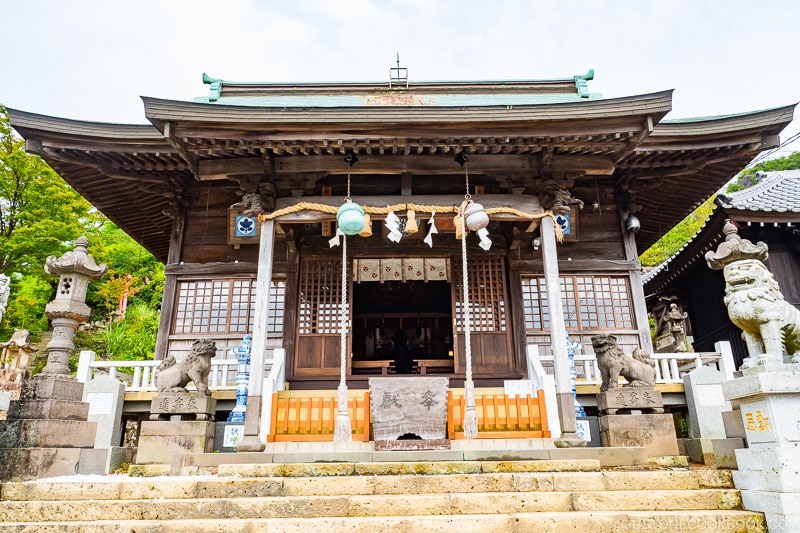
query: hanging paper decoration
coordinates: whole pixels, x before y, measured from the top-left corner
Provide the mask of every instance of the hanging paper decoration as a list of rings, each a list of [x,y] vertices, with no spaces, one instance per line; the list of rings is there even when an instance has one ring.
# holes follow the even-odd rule
[[[347,201],[339,207],[336,217],[340,230],[346,235],[356,235],[363,231],[365,226],[365,215],[362,207],[358,204],[347,199]]]
[[[489,238],[489,233],[485,227],[478,230],[477,234],[479,238],[479,246],[487,252],[492,246],[492,242]]]
[[[400,221],[399,217],[392,212],[389,212],[386,217],[385,221],[385,225],[389,231],[388,238],[391,241],[396,243],[399,242],[402,237],[402,233]]]
[[[344,234],[341,229],[342,228],[337,228],[336,234],[327,242],[329,242],[329,246],[330,248],[341,245],[340,244],[340,237],[344,236]]]
[[[435,213],[432,213],[428,223],[430,227],[427,236],[422,240],[432,248],[433,244],[432,235],[438,233],[438,230],[435,224],[434,219]]]

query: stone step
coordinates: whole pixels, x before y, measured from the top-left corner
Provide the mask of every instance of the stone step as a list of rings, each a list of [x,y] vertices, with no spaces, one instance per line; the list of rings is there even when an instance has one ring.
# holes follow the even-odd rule
[[[490,473],[462,475],[371,475],[357,476],[230,478],[212,476],[137,478],[118,476],[47,480],[0,484],[0,503],[32,501],[128,500],[208,498],[243,498],[265,496],[325,496],[348,495],[477,493],[604,491],[608,492],[653,490],[670,491],[709,489],[733,489],[731,472],[723,470],[700,469],[694,470],[659,471],[546,472]]]
[[[216,518],[201,520],[145,520],[129,521],[107,520],[71,522],[24,523],[7,522],[0,523],[0,532],[29,533],[119,533],[146,532],[150,533],[245,532],[260,531],[290,533],[328,533],[342,531],[353,533],[409,533],[423,531],[427,533],[525,533],[533,531],[552,533],[572,533],[576,531],[590,531],[594,533],[670,532],[687,531],[713,531],[717,533],[767,533],[763,515],[748,511],[694,511],[690,514],[680,511],[652,511],[541,513],[482,514],[423,516],[396,516],[297,518],[226,519]]]
[[[521,492],[352,495],[318,496],[277,496],[246,498],[159,499],[126,501],[104,500],[0,502],[0,513],[6,521],[30,522],[46,516],[48,521],[123,520],[165,520],[222,518],[227,519],[345,517],[373,516],[446,515],[547,512],[571,512],[705,510],[736,510],[742,508],[738,491],[731,489],[701,489],[690,491],[681,490],[663,491]]]

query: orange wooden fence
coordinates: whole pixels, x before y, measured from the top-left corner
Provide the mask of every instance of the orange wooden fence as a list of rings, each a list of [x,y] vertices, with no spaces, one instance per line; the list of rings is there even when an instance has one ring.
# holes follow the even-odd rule
[[[543,391],[539,389],[537,397],[526,396],[522,397],[518,396],[510,397],[503,395],[476,395],[476,410],[478,417],[478,433],[477,438],[547,438],[551,436],[548,426]],[[448,412],[447,416],[448,430],[448,438],[453,439],[464,439],[463,420],[466,405],[466,400],[464,396],[454,396],[452,391],[448,391]]]
[[[270,433],[266,438],[270,442],[323,441],[333,441],[337,410],[337,397],[303,397],[293,398],[289,397],[279,398],[278,392],[273,394]],[[369,392],[364,392],[363,397],[352,397],[348,399],[348,411],[352,428],[352,440],[357,441],[370,441],[370,405]]]

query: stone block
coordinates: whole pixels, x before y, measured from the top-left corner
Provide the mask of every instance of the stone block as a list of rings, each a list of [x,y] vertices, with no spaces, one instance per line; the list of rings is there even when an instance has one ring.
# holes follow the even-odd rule
[[[125,385],[116,379],[106,375],[99,375],[87,382],[84,391],[84,400],[89,405],[88,420],[97,422],[98,427],[95,439],[95,447],[101,448],[116,447],[122,443],[122,428],[121,421],[125,390]]]
[[[678,455],[677,439],[672,414],[643,414],[641,415],[615,415],[599,417],[601,439],[604,447],[635,446],[643,446],[649,456],[659,456]]]
[[[89,404],[81,401],[50,399],[43,400],[21,400],[12,403],[8,412],[8,419],[49,419],[78,420],[87,421],[89,409]]]
[[[421,450],[409,452],[410,451],[380,451],[376,450],[373,454],[373,461],[384,461],[388,462],[403,461],[459,461],[463,460],[463,452],[455,450]]]
[[[23,420],[7,420],[0,424],[0,448],[91,448],[94,444],[96,423],[92,422],[75,420],[48,420],[27,419]]]
[[[373,421],[374,440],[395,440],[406,434],[412,434],[423,439],[446,439],[446,430],[447,392],[449,380],[445,377],[393,377],[389,378],[369,378],[371,410]]]
[[[800,447],[774,447],[772,448],[742,448],[735,451],[737,461],[740,470],[766,471],[783,472],[790,472],[800,476]]]
[[[640,446],[631,446],[622,448],[572,448],[550,449],[549,452],[550,459],[557,460],[590,459],[595,459],[600,461],[601,466],[605,467],[620,466],[635,466],[648,464],[648,455],[646,449]]]
[[[81,401],[82,399],[84,384],[79,382],[72,376],[55,376],[39,374],[23,382],[20,394],[20,399],[25,400],[50,399],[55,399],[75,401]]]
[[[0,411],[6,411],[9,409],[11,400],[11,391],[4,390],[0,390]]]
[[[688,468],[689,464],[688,457],[681,455],[663,455],[661,456],[650,456],[648,462],[650,466],[661,468]]]
[[[742,377],[727,381],[723,383],[723,390],[726,400],[759,399],[756,397],[770,394],[784,394],[797,395],[800,390],[800,365],[781,365],[782,371],[770,371],[765,367],[759,366],[747,369]]]
[[[733,477],[736,487],[742,490],[750,490],[771,492],[794,493],[800,493],[800,476],[795,472],[753,471],[751,470],[733,471]]]
[[[180,416],[182,420],[214,421],[216,406],[216,399],[199,392],[174,393],[170,392],[161,392],[152,399],[150,408],[151,420],[166,420]]]
[[[723,411],[721,414],[725,430],[725,436],[728,438],[738,438],[745,439],[746,435],[740,410]]]
[[[374,442],[374,451],[405,451],[428,450],[451,450],[451,441],[447,439],[413,439],[411,440],[378,440]]]
[[[89,448],[85,448],[81,450],[77,473],[83,475],[103,475],[107,473],[106,467],[108,459],[109,450],[105,449]]]
[[[209,453],[213,451],[215,427],[213,422],[201,421],[144,421],[141,427],[136,462],[141,465],[150,464],[172,464],[174,454],[199,453]]]
[[[82,450],[78,448],[15,448],[11,449],[0,449],[0,481],[21,481],[49,477],[71,476],[77,473]]]
[[[649,389],[645,389],[629,387],[617,388],[596,395],[598,412],[609,414],[615,414],[621,411],[628,413],[633,410],[640,411],[645,410],[658,413],[663,413],[663,400],[660,391]]]
[[[712,445],[717,468],[731,469],[733,470],[738,469],[738,465],[736,457],[736,450],[745,448],[745,442],[743,438],[727,438],[725,439],[712,439]]]
[[[798,416],[800,409],[800,388],[795,394],[780,394],[758,395],[741,400],[741,415],[749,447],[794,446],[800,445],[800,427]]]
[[[779,492],[762,491],[745,489],[741,491],[742,501],[744,508],[750,511],[755,511],[783,515],[796,515],[798,510],[800,510],[800,492],[783,493]]]
[[[690,437],[697,439],[707,439],[726,438],[721,413],[730,409],[730,405],[725,399],[722,387],[725,377],[723,373],[708,366],[703,366],[687,374],[683,378],[685,393],[687,401],[689,433]]]

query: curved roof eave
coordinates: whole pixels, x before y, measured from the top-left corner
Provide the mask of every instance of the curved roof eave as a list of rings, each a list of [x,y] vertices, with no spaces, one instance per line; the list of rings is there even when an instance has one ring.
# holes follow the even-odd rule
[[[238,105],[212,104],[167,100],[143,97],[146,117],[158,128],[166,121],[214,123],[236,122],[243,124],[328,122],[333,123],[421,123],[503,121],[508,122],[582,120],[645,115],[655,115],[658,121],[671,110],[672,90],[650,94],[612,99],[592,100],[582,102],[516,106],[468,106],[456,107],[416,106],[380,106],[309,108],[250,107]]]

